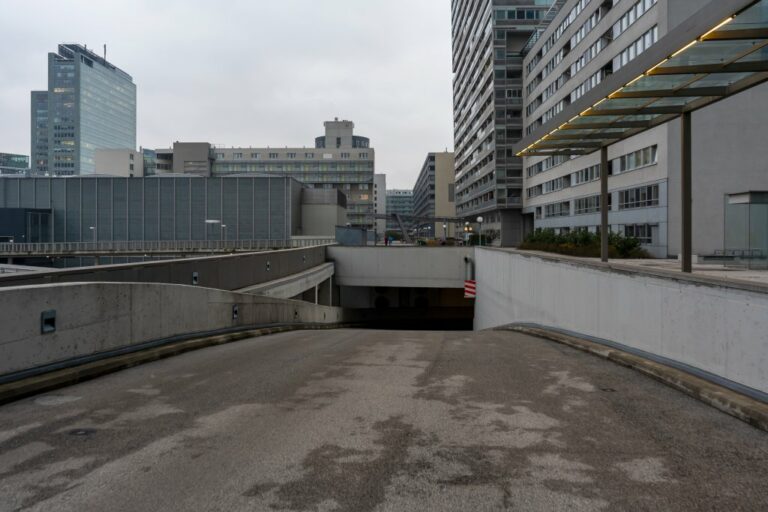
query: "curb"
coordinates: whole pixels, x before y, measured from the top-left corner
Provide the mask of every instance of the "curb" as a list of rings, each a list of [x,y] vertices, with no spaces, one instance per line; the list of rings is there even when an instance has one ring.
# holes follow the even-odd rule
[[[688,373],[615,348],[609,347],[581,338],[541,328],[517,326],[510,326],[494,329],[518,332],[560,343],[633,369],[656,380],[703,402],[721,411],[768,433],[768,404],[754,399]]]
[[[103,359],[26,378],[0,385],[0,405],[15,401],[29,396],[71,385],[125,369],[207,347],[221,345],[245,339],[298,330],[320,330],[341,328],[348,324],[312,324],[310,325],[290,325],[248,330],[234,333],[204,337],[181,341],[117,356],[107,357]]]

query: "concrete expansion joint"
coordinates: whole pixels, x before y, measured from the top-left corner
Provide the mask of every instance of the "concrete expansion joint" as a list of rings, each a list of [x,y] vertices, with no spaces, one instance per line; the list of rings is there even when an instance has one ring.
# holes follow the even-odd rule
[[[743,421],[768,433],[768,404],[678,369],[611,347],[604,346],[589,340],[538,327],[512,325],[493,329],[497,330],[510,330],[557,342],[597,356],[637,371]]]
[[[65,368],[0,384],[0,405],[43,392],[47,392],[132,367],[200,349],[240,341],[246,339],[299,330],[319,330],[349,328],[352,324],[340,323],[338,324],[290,324],[219,335],[208,336],[170,343],[126,354],[108,357],[95,361]]]

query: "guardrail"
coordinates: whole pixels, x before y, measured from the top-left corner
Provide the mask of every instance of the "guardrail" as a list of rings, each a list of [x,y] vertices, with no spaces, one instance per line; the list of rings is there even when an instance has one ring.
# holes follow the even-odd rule
[[[324,245],[335,243],[335,238],[297,238],[273,240],[236,240],[180,241],[150,241],[76,242],[36,243],[0,243],[0,255],[24,255],[101,254],[151,254],[164,253],[168,254],[191,253],[249,252],[276,249],[283,249],[309,247]]]

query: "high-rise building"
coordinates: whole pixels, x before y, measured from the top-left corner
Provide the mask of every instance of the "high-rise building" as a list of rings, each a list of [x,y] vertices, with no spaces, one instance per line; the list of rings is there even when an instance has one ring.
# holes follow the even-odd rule
[[[511,146],[522,138],[523,98],[522,74],[523,66],[523,51],[532,34],[551,11],[553,0],[452,0],[452,22],[454,89],[454,125],[456,176],[456,215],[472,220],[482,213],[485,229],[499,232],[498,244],[515,246],[522,239],[522,159],[515,156]]]
[[[136,87],[130,75],[119,69],[102,57],[78,44],[60,44],[57,53],[48,53],[48,91],[33,91],[31,96],[32,132],[31,152],[33,160],[33,170],[59,175],[91,174],[95,172],[95,150],[100,149],[136,149]]]
[[[525,60],[523,96],[525,105],[524,128],[526,135],[548,123],[554,127],[569,121],[556,118],[566,108],[638,57],[702,8],[704,3],[699,0],[616,0],[610,1],[566,0],[554,18],[531,45]],[[760,86],[694,112],[693,248],[696,255],[711,255],[723,249],[725,234],[723,222],[726,196],[733,193],[768,190],[768,174],[765,170],[766,150],[762,140],[768,119],[768,85]],[[646,250],[656,257],[677,257],[681,250],[680,121],[675,119],[608,146],[609,227],[612,231],[638,238]],[[600,150],[581,156],[556,155],[525,157],[525,219],[528,226],[535,229],[551,228],[559,232],[582,230],[597,232],[600,225]],[[661,98],[654,106],[669,107],[684,103],[688,98]],[[629,108],[635,101],[647,105],[649,99],[622,99]]]
[[[405,216],[411,216],[414,214],[413,205],[413,190],[397,189],[391,189],[386,191],[386,211],[387,215],[399,214]],[[395,219],[387,219],[387,230],[398,230],[402,228]],[[411,225],[411,221],[404,218],[403,223],[408,230]]]
[[[454,152],[442,152],[440,153],[429,153],[425,160],[413,190],[413,205],[414,215],[421,217],[455,217],[456,213],[455,193]],[[430,237],[442,238],[455,236],[455,224],[442,221],[431,222],[420,220],[417,224],[421,230],[425,230]]]
[[[244,147],[234,148],[216,147],[208,143],[175,143],[173,149],[156,149],[157,173],[195,174],[203,176],[263,175],[292,177],[311,188],[340,190],[347,198],[347,221],[354,227],[364,227],[373,233],[374,227],[374,181],[375,153],[368,138],[354,135],[354,122],[337,120],[325,122],[325,135],[315,138],[315,147],[272,148],[268,147]]]

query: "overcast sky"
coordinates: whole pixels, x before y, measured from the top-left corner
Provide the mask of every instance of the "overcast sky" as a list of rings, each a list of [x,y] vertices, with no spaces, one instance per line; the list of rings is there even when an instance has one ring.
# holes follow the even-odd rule
[[[313,146],[315,136],[323,135],[323,121],[337,117],[355,121],[357,134],[370,137],[376,152],[376,171],[387,173],[388,188],[412,188],[427,152],[453,150],[450,27],[450,4],[447,0],[107,0],[0,0],[0,64],[0,152],[30,154],[30,91],[47,88],[47,55],[62,42],[77,42],[99,51],[106,42],[109,60],[133,76],[138,90],[138,144],[148,148],[169,147],[173,141],[205,141],[228,146]]]

